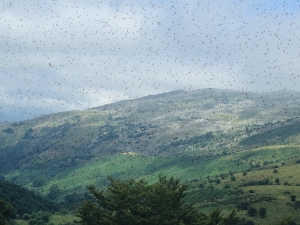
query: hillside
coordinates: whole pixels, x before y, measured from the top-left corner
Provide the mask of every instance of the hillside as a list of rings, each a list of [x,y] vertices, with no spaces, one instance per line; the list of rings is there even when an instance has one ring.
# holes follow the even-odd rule
[[[289,92],[255,93],[213,89],[202,89],[195,91],[177,91],[114,103],[81,111],[71,111],[41,116],[34,119],[21,122],[0,124],[0,173],[8,180],[26,187],[49,197],[58,202],[64,200],[66,196],[75,193],[81,196],[86,192],[86,185],[93,184],[102,187],[107,187],[107,175],[123,179],[143,177],[150,182],[154,179],[154,175],[160,172],[175,176],[191,184],[188,201],[201,210],[207,210],[212,207],[236,208],[238,202],[251,200],[256,207],[262,204],[274,209],[277,203],[285,208],[274,217],[283,215],[291,209],[288,199],[292,193],[300,199],[300,176],[291,172],[298,168],[297,160],[300,148],[300,106],[300,92]],[[280,167],[278,174],[273,174],[274,167]],[[53,189],[57,190],[58,196],[49,194]],[[248,195],[250,189],[260,194]],[[280,184],[274,183],[279,174]],[[268,183],[258,184],[266,179],[270,179]],[[282,195],[285,190],[290,193]],[[257,182],[250,183],[254,178]],[[233,175],[236,180],[230,180]],[[267,201],[263,196],[268,195]],[[245,214],[242,210],[240,216]],[[284,185],[284,180],[289,183]]]
[[[35,167],[52,167],[57,168],[80,164],[96,157],[103,155],[132,151],[146,155],[168,155],[189,150],[200,150],[206,154],[214,154],[222,149],[227,152],[246,148],[256,142],[256,136],[266,131],[270,137],[264,137],[273,144],[281,144],[294,141],[292,139],[298,135],[297,125],[294,125],[295,132],[290,132],[289,126],[297,122],[300,114],[299,101],[300,94],[293,92],[260,93],[240,92],[226,90],[204,89],[190,92],[179,91],[132,100],[123,101],[101,107],[79,111],[72,111],[48,115],[22,122],[4,124],[0,125],[1,154],[0,171],[6,172],[20,168]],[[264,140],[260,140],[259,145],[265,145]],[[284,136],[280,135],[286,131]]]
[[[0,198],[1,200],[5,200],[14,207],[19,215],[23,215],[25,213],[30,213],[41,211],[55,211],[59,208],[54,203],[42,197],[37,195],[33,192],[26,189],[18,185],[16,185],[6,181],[0,181]]]

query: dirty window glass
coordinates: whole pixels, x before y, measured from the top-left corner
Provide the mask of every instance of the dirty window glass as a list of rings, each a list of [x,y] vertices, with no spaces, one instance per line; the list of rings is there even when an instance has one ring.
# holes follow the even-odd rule
[[[278,222],[290,214],[289,224],[300,222],[296,209],[300,209],[300,185],[299,164],[300,136],[299,49],[300,3],[296,1],[193,1],[67,1],[5,0],[0,3],[0,170],[1,190],[8,189],[15,191],[0,194],[0,198],[15,208],[15,215],[10,218],[21,224],[21,219],[37,221],[41,218],[46,222],[62,221],[64,215],[70,223],[84,221],[83,217],[74,217],[77,206],[85,200],[94,198],[86,187],[92,184],[98,189],[106,190],[114,184],[112,179],[124,181],[144,179],[146,189],[160,179],[174,177],[187,186],[184,202],[190,204],[199,212],[207,213],[216,208],[222,209],[224,219],[230,210],[235,209],[241,224],[261,224]],[[38,196],[42,196],[43,201],[39,203]]]

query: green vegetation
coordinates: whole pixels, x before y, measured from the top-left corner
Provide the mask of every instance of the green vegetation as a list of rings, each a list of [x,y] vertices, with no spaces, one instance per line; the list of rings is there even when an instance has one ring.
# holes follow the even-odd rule
[[[263,218],[265,218],[267,213],[267,212],[266,208],[262,207],[261,207],[258,212],[260,217]]]
[[[5,225],[9,223],[8,222],[15,218],[16,214],[15,216],[15,209],[9,204],[5,202],[7,201],[0,200],[0,223],[1,225]]]
[[[75,224],[73,215],[77,204],[85,198],[90,198],[86,192],[86,187],[92,184],[106,191],[112,184],[105,178],[109,176],[116,180],[137,180],[142,179],[151,186],[157,182],[157,174],[163,173],[181,180],[189,185],[185,192],[185,201],[207,216],[212,209],[220,208],[224,213],[236,208],[238,215],[241,219],[240,224],[274,224],[286,215],[291,215],[291,221],[300,221],[298,210],[300,206],[300,176],[297,172],[300,168],[299,153],[300,149],[299,112],[299,107],[293,106],[293,100],[288,93],[275,93],[262,95],[257,93],[245,93],[223,90],[205,89],[192,92],[181,91],[116,103],[96,108],[80,111],[73,111],[48,115],[22,122],[0,124],[0,181],[6,180],[29,189],[38,195],[28,195],[26,191],[10,186],[0,189],[0,199],[4,199],[16,209],[17,224],[27,224],[30,220],[43,223],[37,213],[51,213],[48,224]],[[251,216],[246,212],[252,207],[258,212]],[[281,110],[283,101],[287,110]],[[263,208],[267,212],[263,217]],[[14,190],[10,195],[7,190]]]
[[[110,179],[111,184],[106,192],[96,190],[95,186],[89,186],[89,191],[97,202],[86,201],[79,208],[78,217],[81,217],[81,223],[87,225],[96,225],[100,224],[113,225],[126,225],[130,224],[135,225],[171,225],[187,224],[194,225],[217,224],[228,225],[232,225],[237,223],[239,219],[235,215],[234,210],[226,216],[222,216],[219,209],[214,210],[207,215],[199,212],[182,201],[185,196],[187,185],[182,184],[177,180],[172,177],[168,179],[165,175],[159,174],[157,182],[149,186],[146,181],[142,179],[138,181],[131,180],[127,181]]]
[[[256,215],[257,213],[257,209],[253,207],[249,207],[251,208],[248,208],[247,212],[250,217],[252,217]]]
[[[40,196],[38,196],[32,191],[26,189],[18,185],[13,184],[6,181],[0,181],[0,199],[4,199],[15,208],[17,214],[22,215],[25,213],[29,213],[30,214],[34,212],[43,211],[56,211],[58,208],[54,203]]]

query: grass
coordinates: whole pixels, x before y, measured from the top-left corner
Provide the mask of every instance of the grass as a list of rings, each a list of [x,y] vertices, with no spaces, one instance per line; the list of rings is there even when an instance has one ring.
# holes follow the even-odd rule
[[[77,217],[73,215],[75,214],[67,214],[63,215],[56,213],[52,215],[51,216],[49,222],[46,224],[50,224],[51,223],[55,225],[73,224],[74,224],[75,219],[77,221],[81,220]],[[20,219],[15,219],[16,225],[28,225],[28,221]]]
[[[278,145],[274,146],[262,147],[242,152],[234,153],[218,157],[206,158],[200,157],[196,153],[188,155],[186,154],[178,154],[177,156],[165,157],[144,156],[132,152],[129,154],[118,154],[111,156],[102,157],[78,167],[69,168],[53,176],[51,181],[41,188],[35,190],[43,190],[42,193],[46,194],[53,183],[58,184],[60,188],[67,193],[77,192],[85,192],[87,184],[95,184],[99,188],[107,186],[107,181],[106,177],[110,175],[115,178],[127,179],[132,178],[143,178],[152,184],[156,179],[156,175],[161,172],[166,173],[169,177],[173,175],[184,183],[190,183],[188,193],[190,193],[189,201],[193,203],[195,207],[206,213],[214,208],[219,207],[227,212],[233,209],[237,209],[236,204],[240,201],[249,201],[253,207],[259,208],[263,207],[267,208],[267,216],[264,220],[258,216],[253,217],[249,217],[245,211],[238,211],[238,215],[242,218],[254,220],[259,224],[273,224],[285,216],[290,215],[294,218],[299,221],[298,211],[286,203],[292,203],[289,196],[296,195],[296,199],[300,200],[300,164],[296,164],[297,158],[299,154],[299,148],[296,146],[289,146]],[[74,215],[53,215],[50,221],[56,224],[60,224],[74,221]],[[259,180],[269,179],[272,185],[243,186],[244,183],[255,180]],[[28,176],[30,171],[18,171],[19,174],[11,174],[11,176]],[[253,164],[261,163],[260,167],[253,167],[250,172],[250,162]],[[205,183],[206,188],[202,189],[199,188],[200,183]],[[217,178],[221,180],[217,185],[213,180]],[[275,184],[276,177],[280,180],[279,185]],[[232,181],[229,174],[235,176],[235,181]],[[277,173],[272,172],[278,164]],[[264,161],[272,162],[267,165],[263,165]],[[255,190],[254,194],[249,193],[250,190]],[[247,171],[247,175],[243,175],[243,171]],[[19,220],[17,224],[25,224]],[[289,185],[283,185],[286,180]],[[225,185],[231,186],[225,190]],[[222,178],[225,174],[228,177]],[[37,173],[31,176],[37,176]],[[212,190],[210,186],[214,187]]]

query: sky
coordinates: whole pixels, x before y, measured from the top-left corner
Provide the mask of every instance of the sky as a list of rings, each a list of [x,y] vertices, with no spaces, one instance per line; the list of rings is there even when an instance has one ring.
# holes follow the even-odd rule
[[[272,0],[212,0],[160,1],[140,0],[92,1],[38,0],[10,1],[2,0],[0,7],[0,122],[20,121],[46,114],[64,111],[91,108],[125,99],[129,99],[181,89],[188,91],[204,88],[218,88],[245,91],[262,92],[280,90],[299,90],[300,48],[300,2],[296,0]]]

